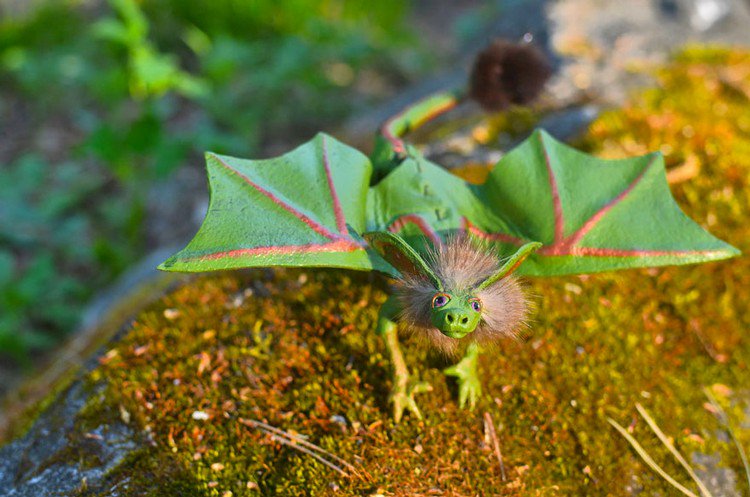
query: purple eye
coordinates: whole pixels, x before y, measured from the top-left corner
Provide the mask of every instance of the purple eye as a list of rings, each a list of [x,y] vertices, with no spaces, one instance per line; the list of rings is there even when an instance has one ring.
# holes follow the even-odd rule
[[[473,310],[477,312],[481,312],[482,308],[482,304],[480,299],[476,298],[473,298],[469,300],[470,305]]]
[[[433,296],[432,303],[432,308],[439,308],[445,306],[450,300],[450,295],[443,293],[437,293]]]

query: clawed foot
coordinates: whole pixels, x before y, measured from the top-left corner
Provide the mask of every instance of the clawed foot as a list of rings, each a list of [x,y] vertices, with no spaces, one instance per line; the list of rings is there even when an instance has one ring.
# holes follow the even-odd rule
[[[468,407],[473,410],[482,392],[481,384],[477,375],[477,361],[476,356],[467,356],[457,364],[447,368],[443,371],[446,375],[456,377],[458,382],[459,404],[460,408],[464,408],[468,401]]]
[[[393,405],[393,413],[395,422],[399,423],[403,415],[405,409],[407,409],[415,416],[421,420],[422,416],[418,408],[414,399],[414,394],[432,391],[432,386],[426,382],[422,382],[410,383],[401,381],[396,383],[392,391],[390,399]]]

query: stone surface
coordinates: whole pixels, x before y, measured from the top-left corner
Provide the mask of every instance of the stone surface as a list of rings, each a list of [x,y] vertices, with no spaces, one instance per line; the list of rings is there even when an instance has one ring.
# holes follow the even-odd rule
[[[76,495],[84,490],[96,489],[101,486],[107,474],[142,444],[128,426],[115,416],[106,422],[83,431],[79,425],[81,414],[91,396],[97,394],[96,389],[88,389],[78,380],[52,402],[51,406],[39,418],[26,435],[0,448],[0,497],[37,497],[49,495]]]
[[[714,496],[731,497],[742,497],[742,493],[738,489],[737,475],[732,469],[722,466],[720,456],[714,455],[695,453],[691,455],[692,464],[696,467],[696,474],[705,484],[708,489]]]

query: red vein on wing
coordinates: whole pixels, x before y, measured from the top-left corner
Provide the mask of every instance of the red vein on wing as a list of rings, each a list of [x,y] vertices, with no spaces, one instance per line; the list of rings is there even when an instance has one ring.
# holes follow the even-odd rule
[[[543,146],[555,207],[555,239],[553,243],[540,249],[537,253],[544,256],[578,256],[601,257],[679,257],[702,256],[710,257],[723,255],[727,252],[720,250],[667,250],[584,247],[578,244],[601,220],[608,212],[626,198],[639,184],[653,165],[657,157],[654,157],[623,191],[603,206],[596,212],[577,230],[571,235],[567,237],[562,236],[563,219],[556,181],[546,151]],[[503,233],[488,233],[473,225],[468,219],[463,218],[464,229],[473,235],[486,240],[503,242],[520,246],[525,243],[523,239]]]
[[[282,200],[270,191],[262,187],[230,166],[218,156],[214,155],[218,162],[225,168],[232,173],[236,175],[261,194],[294,216],[307,225],[316,232],[325,237],[332,240],[336,239],[340,239],[340,237],[318,222],[309,217]]]
[[[551,245],[542,248],[538,251],[542,255],[585,255],[577,249],[586,249],[578,245],[583,238],[595,227],[608,212],[628,196],[637,186],[644,177],[656,160],[655,156],[647,165],[622,192],[608,202],[584,222],[580,228],[571,235],[555,242]]]
[[[486,232],[482,230],[475,225],[471,223],[465,216],[462,220],[463,228],[471,234],[484,240],[513,244],[519,246],[520,246],[527,242],[520,238],[504,233],[497,232],[493,233]]]
[[[544,143],[543,135],[541,133],[538,135],[542,149],[548,174],[549,182],[553,199],[554,219],[554,243],[557,243],[563,240],[564,236],[564,216],[558,189],[558,183],[551,165],[550,157],[547,149]]]
[[[340,201],[334,185],[327,152],[325,136],[321,137],[322,149],[322,158],[328,185],[333,204],[337,227],[340,234],[346,236],[348,235],[348,232],[345,219]]]
[[[605,257],[654,257],[673,256],[684,257],[697,255],[704,256],[720,256],[727,253],[723,250],[662,250],[640,249],[619,249],[607,248],[585,247],[573,247],[569,253],[565,254],[544,254],[547,255],[563,255],[582,256]]]
[[[320,244],[307,244],[295,246],[276,246],[258,247],[230,250],[186,258],[185,260],[216,260],[226,258],[235,258],[251,256],[288,255],[314,253],[347,252],[351,252],[363,248],[353,241],[345,240],[338,240],[332,242]]]
[[[415,214],[407,214],[399,217],[389,224],[388,231],[393,233],[397,233],[404,229],[409,224],[413,224],[428,238],[435,244],[437,245],[442,243],[442,241],[436,232],[432,228],[427,221],[420,216]]]
[[[617,196],[606,204],[593,215],[572,235],[566,240],[566,244],[571,247],[576,246],[587,233],[591,231],[608,212],[616,205],[626,198],[631,192],[640,182],[651,167],[654,162],[654,157],[639,175],[632,181],[630,185]]]

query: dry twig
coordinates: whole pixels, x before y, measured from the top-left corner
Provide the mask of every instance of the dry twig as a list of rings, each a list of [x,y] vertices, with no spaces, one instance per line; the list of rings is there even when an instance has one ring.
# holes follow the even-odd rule
[[[265,423],[251,419],[239,418],[239,422],[244,425],[250,427],[255,428],[271,436],[272,440],[282,444],[296,449],[313,457],[327,466],[335,470],[344,476],[351,476],[340,467],[320,455],[320,453],[334,460],[349,470],[358,477],[362,479],[362,476],[355,466],[345,460],[306,440],[299,435],[285,431]]]
[[[502,481],[506,481],[506,474],[502,455],[494,424],[489,412],[485,412],[484,417],[485,433],[487,434],[493,445],[494,451],[498,460],[501,472]]]

